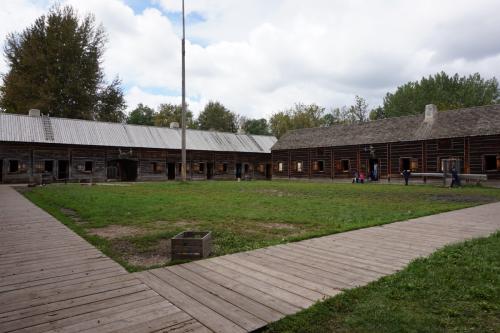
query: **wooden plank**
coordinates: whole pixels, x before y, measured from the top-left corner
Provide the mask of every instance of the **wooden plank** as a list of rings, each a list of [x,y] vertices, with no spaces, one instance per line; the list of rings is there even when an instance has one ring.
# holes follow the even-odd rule
[[[107,314],[111,314],[122,311],[164,301],[164,298],[160,296],[155,292],[150,290],[140,292],[126,295],[82,305],[54,311],[12,321],[5,323],[6,328],[15,329],[24,332],[39,332],[56,329],[100,317]]]
[[[301,286],[294,283],[289,282],[285,280],[268,275],[252,269],[247,268],[239,263],[240,262],[236,263],[224,257],[212,259],[211,261],[222,265],[235,271],[258,280],[263,281],[271,285],[275,286],[293,293],[312,301],[317,301],[323,299],[325,295],[313,290],[305,288]]]
[[[292,314],[300,311],[300,308],[272,296],[257,289],[235,281],[221,274],[199,265],[196,263],[197,262],[183,265],[183,267],[198,274],[203,277],[226,288],[234,291],[246,297],[254,300],[274,310],[283,314]]]
[[[168,267],[169,270],[190,282],[229,302],[267,322],[272,322],[278,320],[282,317],[282,314],[243,295],[233,291],[209,280],[189,270],[181,265]]]
[[[339,293],[341,291],[339,289],[335,289],[312,281],[273,269],[267,267],[256,263],[252,261],[250,256],[244,253],[240,254],[235,254],[227,257],[226,259],[252,269],[295,284],[318,292],[325,296],[333,296]]]
[[[346,278],[342,276],[310,266],[305,265],[273,256],[272,256],[261,251],[251,251],[253,252],[244,253],[249,256],[248,260],[272,269],[274,269],[317,283],[339,290],[348,288],[359,285],[355,282],[353,282],[352,278]]]
[[[182,293],[192,298],[226,318],[241,327],[248,331],[252,331],[264,326],[268,323],[252,314],[213,294],[186,280],[168,269],[156,269],[151,271],[152,274],[165,281]]]
[[[239,273],[223,266],[215,263],[210,260],[197,261],[197,264],[221,274],[240,283],[243,283],[247,285],[260,290],[293,305],[303,309],[310,306],[314,303],[310,300],[281,288],[269,284],[265,282]]]
[[[219,332],[232,332],[236,333],[241,332],[245,332],[245,330],[239,326],[225,318],[216,312],[205,306],[197,301],[174,288],[165,281],[147,271],[137,275],[140,279],[158,293],[164,297],[176,306],[190,315],[204,325],[214,331]]]
[[[100,317],[85,321],[81,321],[73,325],[65,326],[59,329],[58,332],[62,333],[85,332],[110,332],[148,321],[149,320],[161,317],[166,317],[181,312],[180,310],[167,301],[163,300],[163,301],[127,310],[104,315]]]
[[[80,305],[93,303],[101,300],[113,298],[124,295],[131,294],[147,290],[149,289],[147,285],[141,284],[132,286],[89,295],[72,299],[67,299],[47,304],[43,304],[6,313],[0,314],[0,323],[33,316],[40,314],[47,313]]]

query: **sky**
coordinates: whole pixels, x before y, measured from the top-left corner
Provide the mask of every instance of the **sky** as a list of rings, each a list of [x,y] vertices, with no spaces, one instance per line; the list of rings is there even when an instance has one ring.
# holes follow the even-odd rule
[[[386,93],[394,91],[400,85],[442,71],[452,74],[468,75],[477,72],[487,78],[500,77],[500,25],[498,21],[500,0],[412,0],[313,0],[186,0],[186,82],[189,107],[196,115],[209,100],[219,101],[234,112],[252,118],[266,118],[297,103],[315,103],[328,109],[352,104],[356,94],[364,97],[372,108],[380,105]],[[60,4],[71,4],[82,15],[92,12],[106,30],[108,38],[103,64],[108,81],[117,76],[121,79],[129,112],[140,102],[155,108],[161,103],[181,103],[181,0],[59,0]],[[0,0],[0,45],[1,49],[8,32],[21,32],[55,3],[51,0]],[[6,73],[8,68],[2,53],[0,57],[0,73]]]

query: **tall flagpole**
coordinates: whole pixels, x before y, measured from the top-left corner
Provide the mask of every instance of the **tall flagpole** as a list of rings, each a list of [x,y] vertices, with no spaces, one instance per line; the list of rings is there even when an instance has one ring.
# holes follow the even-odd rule
[[[185,97],[186,99],[185,74],[185,21],[184,4],[184,0],[182,0],[182,118],[181,122],[182,132],[182,152],[181,154],[182,158],[182,162],[181,173],[182,181],[185,182],[187,178],[186,173],[186,169],[187,165],[186,160],[186,104]]]

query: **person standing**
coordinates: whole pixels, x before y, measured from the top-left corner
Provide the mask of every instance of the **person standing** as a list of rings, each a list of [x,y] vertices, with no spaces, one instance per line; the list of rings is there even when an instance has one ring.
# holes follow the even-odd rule
[[[401,174],[403,177],[405,181],[405,186],[409,185],[408,184],[411,173],[411,171],[409,170],[403,170],[403,172]]]
[[[450,187],[458,186],[459,187],[461,186],[460,179],[457,169],[454,166],[451,170],[452,180]]]

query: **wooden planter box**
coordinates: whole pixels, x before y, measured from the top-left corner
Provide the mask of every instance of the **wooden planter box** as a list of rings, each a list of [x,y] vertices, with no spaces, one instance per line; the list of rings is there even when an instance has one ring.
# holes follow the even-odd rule
[[[210,255],[212,247],[212,239],[211,232],[186,231],[177,235],[171,239],[171,256],[173,260],[180,259],[200,259],[208,257]]]

